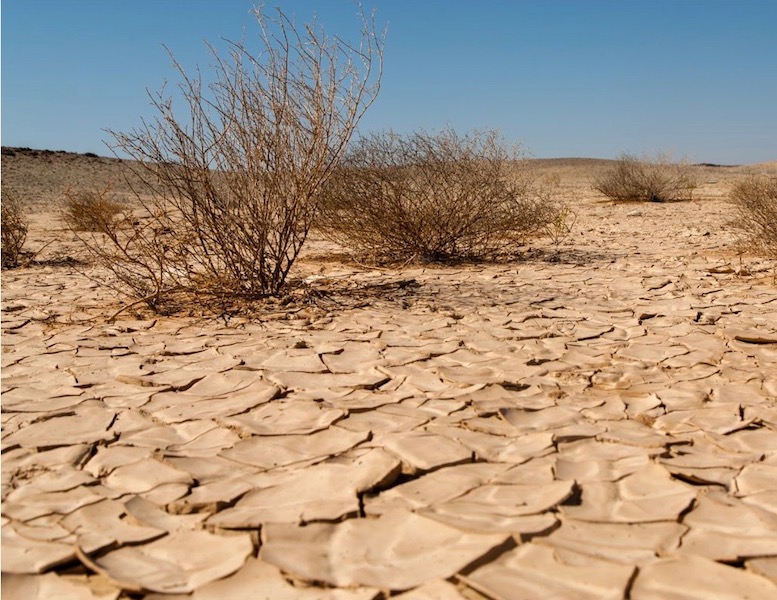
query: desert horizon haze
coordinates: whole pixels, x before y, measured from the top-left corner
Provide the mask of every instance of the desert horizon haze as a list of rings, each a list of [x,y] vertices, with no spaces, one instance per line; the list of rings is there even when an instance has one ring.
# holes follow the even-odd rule
[[[498,127],[510,141],[521,141],[536,157],[584,157],[613,158],[623,151],[638,153],[668,150],[697,162],[744,165],[777,159],[777,82],[770,74],[777,71],[777,39],[773,34],[777,3],[756,1],[568,1],[474,2],[433,0],[417,3],[377,0],[363,3],[367,9],[375,8],[378,27],[388,26],[383,84],[380,96],[359,127],[366,132],[392,128],[403,134],[417,129],[436,130],[449,125],[460,131]],[[106,154],[104,128],[126,131],[151,114],[146,89],[157,90],[167,78],[176,83],[164,43],[190,72],[199,64],[207,74],[208,56],[202,40],[220,44],[220,38],[249,40],[256,33],[249,11],[251,3],[204,0],[191,5],[140,0],[130,4],[43,0],[2,5],[3,91],[3,145]],[[326,32],[352,38],[358,23],[352,1],[289,0],[275,3],[302,23],[315,13]]]

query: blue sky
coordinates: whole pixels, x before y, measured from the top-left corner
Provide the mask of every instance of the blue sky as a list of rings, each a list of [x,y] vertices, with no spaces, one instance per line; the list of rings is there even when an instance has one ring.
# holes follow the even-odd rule
[[[738,164],[777,160],[777,0],[364,0],[365,8],[376,7],[378,23],[388,24],[382,92],[361,123],[362,131],[388,129],[405,133],[420,128],[433,130],[449,124],[459,130],[499,128],[509,141],[521,142],[537,157],[614,157],[625,151],[637,153],[665,150],[702,162]],[[128,130],[151,113],[145,88],[156,89],[173,74],[163,43],[188,68],[209,63],[202,40],[235,39],[254,33],[249,0],[4,0],[2,4],[2,144],[107,154],[105,129]],[[278,5],[304,22],[315,12],[327,32],[353,36],[357,22],[351,0],[266,0],[265,7]]]

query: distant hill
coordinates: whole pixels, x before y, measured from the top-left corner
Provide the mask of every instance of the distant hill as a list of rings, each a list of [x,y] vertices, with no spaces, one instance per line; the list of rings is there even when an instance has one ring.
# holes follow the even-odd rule
[[[750,165],[754,168],[769,170],[777,170],[777,159],[776,161],[772,161],[754,164],[755,165]]]
[[[539,166],[558,167],[601,167],[608,166],[616,161],[610,159],[588,158],[568,157],[566,158],[538,158],[530,159],[531,162]]]
[[[14,190],[27,202],[39,207],[60,201],[65,190],[70,189],[90,189],[112,186],[119,195],[132,193],[126,182],[127,177],[134,180],[128,167],[129,161],[101,156],[91,153],[82,154],[64,151],[43,150],[4,146],[1,151],[2,159],[2,187]]]

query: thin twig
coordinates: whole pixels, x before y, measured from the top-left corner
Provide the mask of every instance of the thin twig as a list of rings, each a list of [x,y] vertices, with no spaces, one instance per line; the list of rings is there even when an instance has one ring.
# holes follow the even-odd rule
[[[129,309],[142,303],[147,302],[153,298],[161,296],[161,292],[157,291],[142,298],[136,300],[124,306],[110,316],[106,321],[110,323],[115,320],[117,316]],[[165,293],[171,293],[179,290],[182,288],[174,288],[166,291]]]
[[[45,244],[34,253],[22,266],[22,268],[26,268],[30,266],[35,260],[38,255],[46,248],[58,240],[51,240]]]

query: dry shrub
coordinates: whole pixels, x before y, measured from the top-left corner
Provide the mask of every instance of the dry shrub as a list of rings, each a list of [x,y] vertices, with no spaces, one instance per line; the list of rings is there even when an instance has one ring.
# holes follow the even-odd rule
[[[100,190],[83,190],[79,191],[69,190],[65,191],[65,201],[61,212],[61,216],[67,226],[74,231],[93,231],[102,232],[111,227],[113,221],[117,219],[122,211],[122,206],[110,197],[110,192],[107,188]]]
[[[1,205],[2,211],[1,219],[2,255],[2,268],[13,268],[18,266],[24,244],[26,240],[28,229],[28,223],[23,206],[17,194],[11,190],[3,189]]]
[[[734,226],[742,232],[745,243],[753,249],[772,258],[777,258],[777,177],[762,175],[752,175],[737,183],[731,191],[730,198],[736,208],[737,214]]]
[[[614,201],[636,201],[665,202],[691,199],[693,191],[698,186],[692,165],[683,160],[675,161],[667,154],[647,155],[641,158],[628,154],[622,154],[613,166],[594,180],[593,188]]]
[[[414,258],[425,261],[435,260],[492,258],[514,249],[529,234],[538,230],[551,218],[555,208],[536,197],[528,171],[522,164],[519,148],[506,146],[496,131],[476,132],[461,136],[449,128],[435,134],[420,132],[405,137],[389,132],[363,137],[349,152],[340,168],[327,185],[319,224],[323,232],[337,242],[378,259],[405,260]]]
[[[113,133],[115,153],[131,156],[133,175],[144,184],[134,191],[141,208],[134,217],[124,214],[88,241],[91,251],[139,299],[156,308],[165,297],[175,292],[251,298],[279,293],[307,237],[319,202],[319,192],[340,160],[359,121],[378,93],[382,69],[383,39],[376,34],[374,20],[361,12],[361,38],[354,43],[326,36],[315,22],[300,27],[278,10],[274,18],[254,10],[259,26],[258,52],[251,51],[245,42],[225,42],[229,49],[226,57],[210,46],[213,66],[205,84],[200,74],[190,75],[172,58],[180,82],[174,99],[164,92],[150,94],[157,116],[128,133]]]

